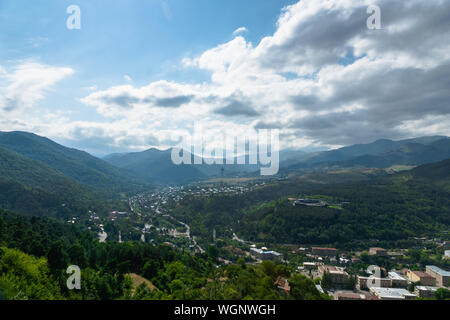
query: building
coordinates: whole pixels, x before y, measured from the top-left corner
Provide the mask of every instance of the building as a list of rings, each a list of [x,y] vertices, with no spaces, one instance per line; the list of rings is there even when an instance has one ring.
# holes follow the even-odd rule
[[[429,274],[425,272],[421,271],[415,271],[407,270],[406,275],[411,282],[415,283],[419,283],[424,286],[434,286],[436,282],[435,278],[433,277]]]
[[[389,271],[388,276],[391,280],[392,284],[392,287],[399,288],[407,288],[409,284],[409,281],[396,272],[390,272]]]
[[[316,284],[315,286],[318,291],[323,294],[325,294],[325,293],[321,285],[320,284]]]
[[[384,257],[388,256],[388,251],[386,249],[377,247],[373,247],[369,249],[369,254],[371,255],[380,256],[384,256]]]
[[[314,247],[313,247],[312,250],[312,254],[323,257],[335,257],[337,254],[337,249],[335,248]]]
[[[282,258],[282,254],[275,251],[263,251],[263,252],[262,256],[263,260],[281,260]]]
[[[330,275],[331,280],[333,284],[344,284],[348,281],[349,277],[348,273],[343,270],[345,269],[334,266],[322,265],[321,264],[318,268],[319,275],[322,279],[325,273],[326,273]]]
[[[392,279],[388,278],[373,277],[367,277],[357,276],[357,288],[361,290],[365,289],[369,289],[371,287],[377,287],[388,288],[392,287]]]
[[[304,268],[308,270],[318,269],[317,268],[317,264],[314,262],[304,262],[303,265]]]
[[[436,266],[426,266],[426,273],[427,273],[436,279],[436,286],[441,286],[439,287],[446,286],[450,286],[450,272],[443,270],[440,268]]]
[[[433,298],[435,295],[436,290],[437,292],[438,287],[426,286],[416,286],[415,290],[414,292],[421,298]]]
[[[368,294],[357,293],[351,292],[336,292],[338,293],[334,294],[334,299],[337,300],[378,300],[378,297]]]
[[[299,199],[294,202],[294,206],[299,206],[318,207],[327,207],[328,205],[328,203],[324,201],[316,199]]]
[[[253,256],[262,260],[274,260],[278,259],[281,260],[282,258],[282,254],[274,251],[266,251],[262,249],[254,248],[250,248],[251,253]]]
[[[446,250],[444,254],[444,258],[449,259],[450,259],[450,250]]]
[[[372,287],[371,289],[370,287],[370,292],[376,296],[381,300],[411,300],[417,298],[417,295],[409,292],[408,290],[400,288],[390,288]]]
[[[291,288],[290,288],[288,280],[282,277],[278,277],[275,282],[274,285],[276,285],[278,288],[279,289],[283,291],[287,294],[289,294]]]
[[[263,251],[262,249],[254,248],[250,248],[250,251],[253,256],[257,258],[262,258]]]

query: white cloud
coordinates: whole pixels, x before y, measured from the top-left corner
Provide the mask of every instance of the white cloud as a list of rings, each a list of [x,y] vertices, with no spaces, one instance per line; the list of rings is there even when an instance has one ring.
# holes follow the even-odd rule
[[[400,138],[422,134],[448,134],[450,110],[450,2],[437,0],[422,1],[360,0],[303,0],[284,9],[279,18],[276,31],[254,45],[236,32],[232,40],[209,49],[195,57],[182,59],[184,67],[211,71],[211,82],[198,84],[157,81],[140,87],[129,84],[94,91],[81,100],[106,118],[105,122],[68,122],[62,118],[55,122],[52,133],[62,129],[60,134],[74,140],[85,141],[99,137],[97,141],[115,147],[145,148],[151,146],[171,146],[170,133],[191,130],[195,121],[217,134],[228,128],[243,134],[249,128],[280,127],[283,147],[296,147],[314,143],[333,146],[370,141],[382,137]],[[35,82],[10,88],[8,97],[17,99],[20,105],[31,105],[40,99],[51,84],[49,79],[43,89]],[[383,30],[367,30],[366,25],[368,3],[380,5]],[[27,87],[31,88],[24,97],[12,95]],[[9,84],[17,82],[9,79]]]
[[[9,73],[5,71],[0,75],[0,110],[7,112],[19,111],[25,108],[30,108],[36,103],[44,98],[46,93],[58,82],[74,73],[73,69],[65,67],[55,67],[33,62],[26,62],[17,66]]]
[[[246,27],[241,27],[237,29],[233,32],[233,35],[239,35],[245,33],[249,32],[248,31]]]

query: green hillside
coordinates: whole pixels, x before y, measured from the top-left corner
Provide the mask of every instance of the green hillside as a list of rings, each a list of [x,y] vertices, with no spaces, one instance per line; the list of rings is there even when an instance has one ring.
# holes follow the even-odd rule
[[[18,153],[23,156],[30,159],[41,162],[78,182],[100,190],[111,192],[134,191],[140,188],[136,178],[129,173],[111,165],[105,161],[92,156],[85,152],[65,147],[54,142],[46,138],[25,132],[0,132],[0,147]]]
[[[80,183],[41,162],[26,158],[17,153],[0,148],[0,208],[16,211],[23,214],[40,216],[45,215],[56,217],[65,218],[69,216],[79,216],[84,214],[90,209],[105,210],[106,203],[103,197],[93,188]]]
[[[207,254],[193,256],[187,253],[175,250],[166,245],[155,246],[142,243],[100,243],[94,239],[92,234],[73,225],[64,225],[48,218],[24,217],[0,211],[0,289],[8,299],[58,299],[109,300],[122,299],[145,300],[203,300],[207,299],[228,300],[255,300],[272,299],[325,300],[330,298],[319,292],[311,280],[302,275],[292,274],[285,265],[268,261],[257,265],[247,265],[243,262],[235,265],[225,265],[216,269],[217,257]],[[67,275],[65,271],[68,265],[79,265],[82,273],[82,290],[68,291],[66,285]],[[136,274],[149,280],[158,289],[151,291],[140,285],[132,291],[132,281],[127,275],[131,273]],[[282,293],[274,283],[278,275],[288,278],[292,289],[289,295]]]
[[[383,241],[387,244],[427,235],[432,236],[448,228],[450,224],[450,193],[431,182],[449,182],[448,175],[450,169],[447,161],[440,164],[420,167],[413,171],[387,176],[367,176],[366,181],[353,181],[331,184],[323,184],[324,174],[319,172],[319,179],[314,179],[314,174],[308,175],[308,179],[299,179],[268,186],[242,195],[223,195],[209,198],[188,197],[172,208],[172,214],[191,225],[193,235],[209,239],[212,230],[216,228],[218,236],[230,237],[232,228],[242,239],[271,244],[277,243],[296,244],[332,244],[338,246],[350,245],[358,241],[368,241],[372,239]],[[294,207],[287,197],[319,197],[329,202],[331,206],[322,208],[308,207]],[[431,178],[424,181],[422,175]],[[434,176],[439,180],[430,180]]]

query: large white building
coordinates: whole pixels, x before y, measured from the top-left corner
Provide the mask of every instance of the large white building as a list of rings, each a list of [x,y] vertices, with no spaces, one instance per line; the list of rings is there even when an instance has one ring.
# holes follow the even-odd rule
[[[381,300],[409,300],[417,298],[419,296],[416,294],[410,293],[408,290],[399,288],[390,288],[372,287],[371,289],[370,287],[370,292],[376,296]]]
[[[444,286],[450,286],[450,272],[442,269],[436,266],[430,265],[431,266],[426,266],[426,273],[427,273],[436,279],[436,285],[441,287]]]

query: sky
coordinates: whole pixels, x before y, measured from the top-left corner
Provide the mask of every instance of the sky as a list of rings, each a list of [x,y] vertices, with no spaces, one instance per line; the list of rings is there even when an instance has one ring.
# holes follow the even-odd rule
[[[331,148],[358,143],[368,143],[382,138],[397,139],[428,135],[450,135],[450,1],[446,0],[197,0],[97,0],[93,1],[37,0],[0,0],[0,131],[27,131],[48,137],[67,146],[82,149],[96,155],[175,146],[180,136],[192,132],[196,124],[203,126],[207,141],[213,144],[225,131],[241,136],[258,129],[279,129],[282,148]],[[67,29],[67,8],[72,5],[80,7],[80,29]],[[367,20],[371,18],[370,4],[380,7],[380,29],[368,29]]]

